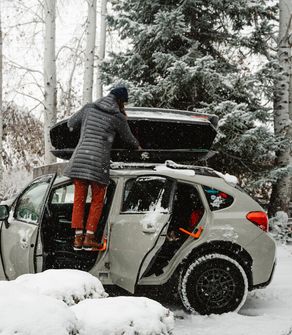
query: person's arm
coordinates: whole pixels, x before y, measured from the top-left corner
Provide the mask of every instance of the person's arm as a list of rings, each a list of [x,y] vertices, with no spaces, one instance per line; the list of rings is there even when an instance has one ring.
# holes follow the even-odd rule
[[[83,108],[74,114],[68,119],[67,124],[68,127],[70,131],[73,131],[77,129],[80,129],[84,115],[85,111],[85,110],[84,106]]]
[[[141,150],[141,146],[140,146],[138,141],[132,133],[128,124],[126,117],[123,114],[122,116],[118,118],[117,128],[116,129],[118,133],[122,140],[126,143],[132,148]]]

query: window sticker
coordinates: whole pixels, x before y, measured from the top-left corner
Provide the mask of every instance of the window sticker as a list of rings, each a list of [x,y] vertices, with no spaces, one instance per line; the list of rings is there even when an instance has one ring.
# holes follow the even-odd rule
[[[231,206],[234,200],[233,197],[219,190],[205,186],[203,186],[204,191],[209,204],[211,210],[213,211],[223,209],[228,207]]]

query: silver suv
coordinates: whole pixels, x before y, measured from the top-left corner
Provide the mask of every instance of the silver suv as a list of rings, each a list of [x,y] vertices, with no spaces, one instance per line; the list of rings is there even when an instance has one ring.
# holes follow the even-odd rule
[[[275,264],[275,243],[268,233],[268,219],[260,205],[249,196],[211,168],[179,165],[169,162],[163,164],[112,164],[111,181],[106,196],[104,209],[97,234],[104,247],[101,252],[74,251],[72,247],[73,232],[71,228],[71,216],[73,201],[73,188],[72,181],[61,175],[66,163],[55,164],[38,168],[35,174],[36,178],[19,194],[10,206],[0,205],[1,231],[1,240],[0,279],[11,280],[22,274],[38,272],[53,268],[72,268],[88,271],[101,280],[104,285],[116,285],[133,294],[140,287],[158,286],[164,288],[171,283],[179,294],[183,305],[187,310],[204,314],[229,312],[238,310],[244,303],[248,291],[268,285],[271,279]],[[90,203],[90,194],[86,202]]]

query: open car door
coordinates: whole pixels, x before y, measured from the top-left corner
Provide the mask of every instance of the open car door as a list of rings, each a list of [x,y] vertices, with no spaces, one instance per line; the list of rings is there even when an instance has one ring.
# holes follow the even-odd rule
[[[55,173],[37,178],[18,196],[11,209],[9,218],[6,224],[2,223],[1,234],[1,256],[4,268],[6,279],[12,280],[22,274],[29,273],[33,273],[36,271],[37,257],[42,258],[42,251],[41,242],[39,239],[39,230],[45,210],[45,205],[51,188],[55,179]]]
[[[126,180],[121,191],[122,205],[113,217],[110,227],[110,238],[109,251],[111,276],[113,283],[133,293],[137,282],[141,277],[149,264],[164,242],[171,214],[171,201],[174,188],[174,182],[170,179],[158,176],[144,176]]]

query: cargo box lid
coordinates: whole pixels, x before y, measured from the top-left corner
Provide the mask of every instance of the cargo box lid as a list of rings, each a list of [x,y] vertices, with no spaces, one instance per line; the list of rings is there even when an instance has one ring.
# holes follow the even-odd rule
[[[129,150],[126,145],[117,134],[114,141],[111,156],[112,160],[137,162],[142,161],[161,162],[167,159],[172,159],[178,161],[197,160],[205,156],[210,149],[216,135],[216,129],[218,121],[218,117],[214,115],[203,114],[187,111],[153,108],[133,107],[127,109],[128,121],[130,128],[142,147],[143,151]],[[50,131],[51,141],[54,148],[52,152],[56,157],[64,159],[69,159],[78,143],[80,135],[80,130],[76,130],[71,132],[67,126],[67,120],[63,120],[55,125]]]

